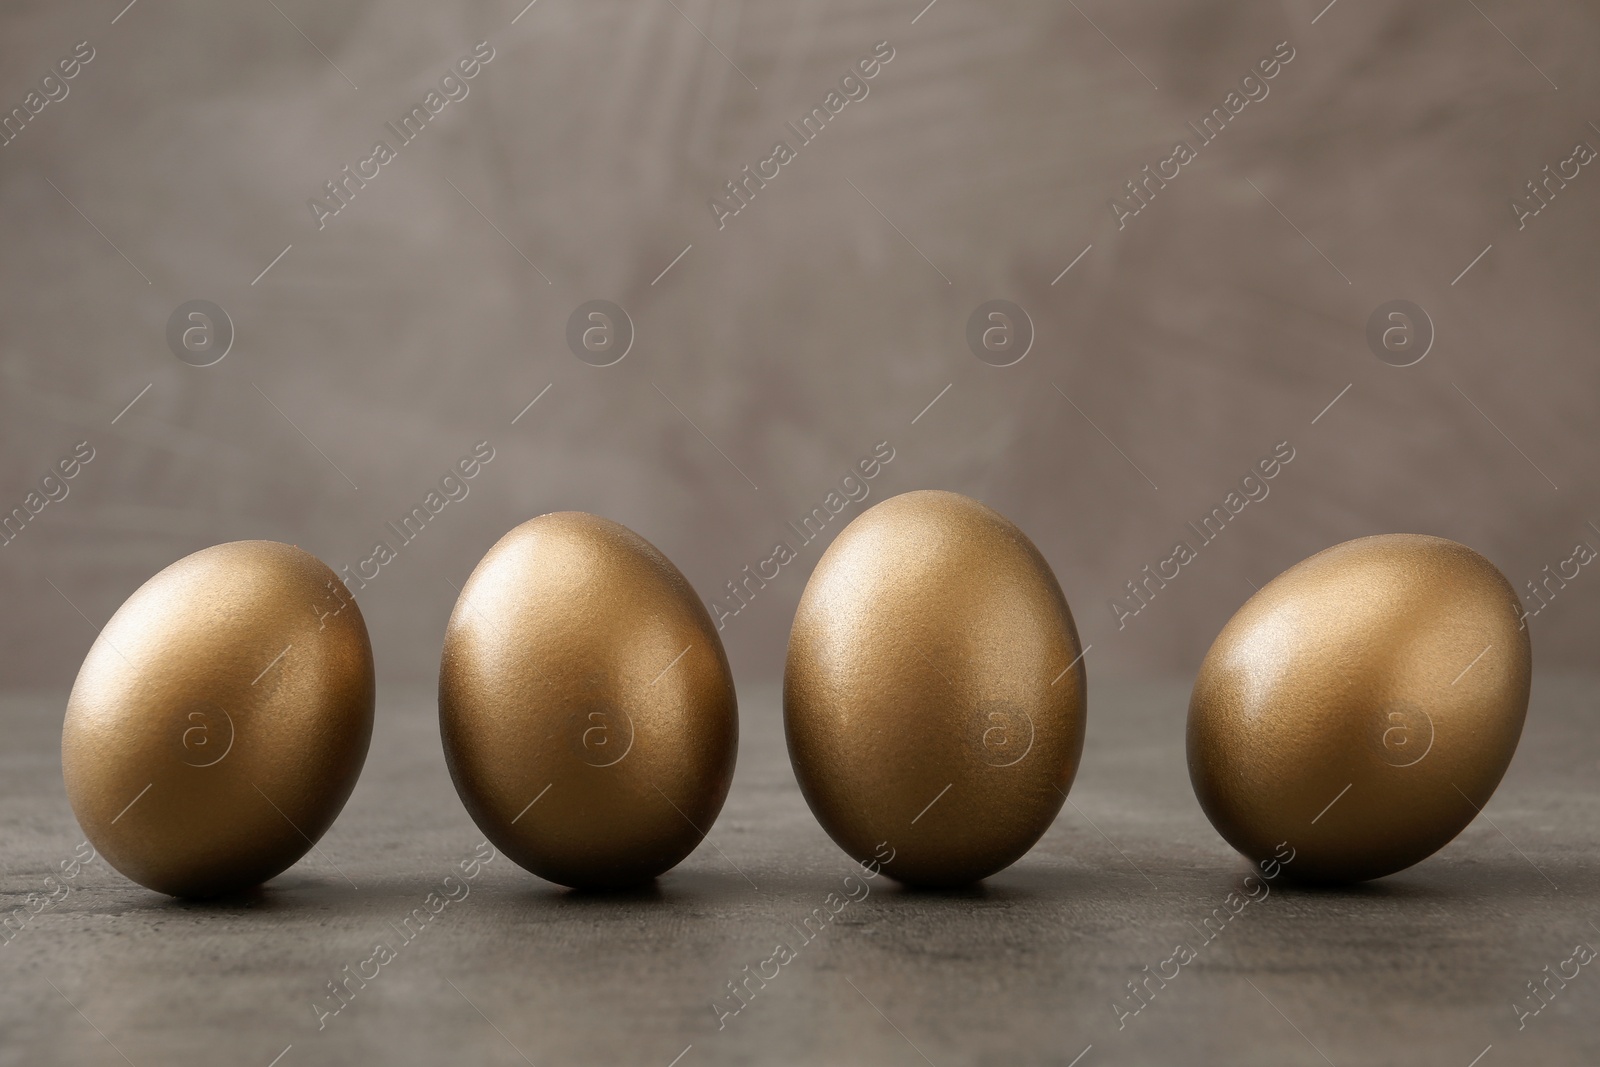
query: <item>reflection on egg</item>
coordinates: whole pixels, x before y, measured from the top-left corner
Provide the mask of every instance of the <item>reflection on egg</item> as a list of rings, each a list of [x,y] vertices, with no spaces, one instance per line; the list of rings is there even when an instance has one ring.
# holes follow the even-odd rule
[[[731,672],[713,621],[692,586],[663,554],[628,528],[592,514],[568,512],[542,515],[511,530],[484,556],[463,588],[447,627],[439,685],[441,733],[451,775],[468,812],[492,843],[526,870],[571,887],[608,888],[648,880],[675,866],[698,845],[719,813],[731,783],[737,747],[737,708]]]
[[[1504,576],[1483,557],[1457,542],[1423,535],[1384,535],[1358,539],[1329,548],[1287,570],[1254,595],[1223,628],[1202,664],[1190,703],[1187,744],[1191,778],[1201,806],[1222,837],[1252,860],[1266,860],[1285,841],[1295,854],[1284,870],[1302,881],[1353,881],[1380,877],[1408,867],[1440,849],[1476,817],[1508,768],[1523,726],[1531,682],[1531,647],[1516,594]]]
[[[784,716],[790,755],[804,796],[824,829],[853,859],[875,863],[899,882],[918,885],[957,885],[984,878],[1018,860],[1050,826],[1075,775],[1084,740],[1086,680],[1078,637],[1068,605],[1048,564],[1025,535],[999,513],[963,495],[923,490],[887,499],[856,518],[823,554],[802,596],[791,633],[784,684]]]
[[[67,708],[61,746],[68,799],[89,841],[117,870],[148,888],[179,896],[206,896],[244,889],[275,876],[295,863],[331,825],[357,783],[374,724],[374,667],[366,626],[353,598],[328,567],[297,547],[269,541],[243,541],[206,548],[174,563],[142,585],[107,622],[79,671]]]

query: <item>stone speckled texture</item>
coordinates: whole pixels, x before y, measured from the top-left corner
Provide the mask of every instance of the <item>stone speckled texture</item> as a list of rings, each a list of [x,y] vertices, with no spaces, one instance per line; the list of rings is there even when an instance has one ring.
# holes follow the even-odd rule
[[[761,1063],[922,1064],[1064,1064],[1093,1044],[1078,1066],[1145,1063],[1314,1064],[1464,1067],[1492,1043],[1480,1064],[1591,1064],[1600,1058],[1600,975],[1586,967],[1519,1033],[1513,1004],[1546,966],[1560,969],[1577,941],[1600,944],[1595,828],[1600,821],[1600,750],[1593,727],[1600,682],[1536,675],[1524,743],[1486,813],[1436,856],[1398,875],[1350,890],[1309,891],[1275,883],[1202,946],[1196,931],[1249,870],[1207,824],[1187,784],[1183,743],[1188,681],[1094,684],[1086,751],[1071,801],[1033,852],[977,889],[913,893],[876,879],[864,899],[849,901],[720,1032],[713,1002],[732,1007],[725,984],[772,957],[776,941],[801,942],[793,927],[843,889],[852,866],[810,817],[785,759],[776,686],[743,687],[741,757],[730,799],[708,842],[649,890],[618,897],[568,892],[495,859],[419,930],[320,1032],[315,1004],[347,963],[354,971],[455,873],[481,840],[449,787],[431,692],[380,687],[378,721],[366,772],[340,820],[305,860],[252,896],[208,904],[180,903],[132,885],[98,862],[85,867],[65,901],[33,918],[0,951],[0,1064],[124,1064],[171,1064],[242,1063],[283,1067],[314,1064],[635,1064],[684,1066]],[[64,690],[5,697],[6,747],[0,755],[4,903],[20,906],[81,840],[65,802],[56,754]],[[1181,940],[1199,952],[1120,1032],[1114,1003],[1130,981],[1160,967]]]

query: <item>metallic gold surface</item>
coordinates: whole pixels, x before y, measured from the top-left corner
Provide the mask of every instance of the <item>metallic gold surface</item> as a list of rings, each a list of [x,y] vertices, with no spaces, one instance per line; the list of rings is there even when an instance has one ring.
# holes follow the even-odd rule
[[[352,596],[323,563],[296,547],[269,541],[242,541],[209,547],[175,562],[141,586],[110,619],[86,656],[69,699],[62,736],[62,759],[68,799],[89,841],[117,870],[146,887],[177,896],[207,896],[251,887],[291,867],[331,825],[356,785],[374,724],[374,667],[366,626]]]
[[[790,756],[804,796],[822,826],[843,850],[860,862],[879,862],[892,878],[913,885],[957,885],[988,877],[1023,856],[1051,824],[1076,773],[1085,735],[1086,679],[1074,620],[1050,567],[1023,532],[997,512],[961,494],[922,490],[884,500],[852,521],[822,556],[804,592],[791,631],[784,682],[784,717]]]
[[[543,878],[571,887],[608,888],[648,880],[675,866],[697,846],[719,813],[731,784],[739,735],[732,673],[715,627],[701,600],[676,567],[652,545],[624,526],[592,514],[564,512],[542,515],[511,530],[483,557],[464,587],[448,624],[440,672],[439,709],[445,755],[455,786],[469,813],[492,843],[521,866]]]
[[[1266,860],[1283,841],[1296,853],[1284,871],[1303,881],[1354,881],[1380,877],[1410,866],[1447,844],[1486,804],[1510,763],[1524,724],[1531,679],[1531,647],[1514,589],[1491,563],[1464,545],[1432,536],[1398,534],[1360,538],[1324,550],[1284,572],[1253,596],[1223,628],[1203,662],[1190,702],[1187,741],[1190,776],[1202,808],[1224,839],[1254,861]]]

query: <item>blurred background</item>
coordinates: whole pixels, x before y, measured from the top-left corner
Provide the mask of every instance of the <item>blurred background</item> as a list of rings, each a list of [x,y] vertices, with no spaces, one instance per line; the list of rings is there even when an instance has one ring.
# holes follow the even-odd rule
[[[0,154],[0,513],[24,508],[0,550],[5,685],[66,686],[98,629],[138,585],[181,556],[222,540],[281,539],[354,571],[383,539],[399,550],[358,593],[385,681],[430,682],[456,588],[504,531],[547,510],[586,509],[626,523],[665,551],[711,604],[884,441],[894,459],[722,632],[741,679],[777,678],[797,597],[826,543],[865,506],[902,491],[939,487],[981,498],[1023,527],[1057,571],[1098,675],[1191,674],[1220,626],[1257,587],[1317,549],[1378,531],[1422,531],[1464,541],[1495,561],[1519,590],[1600,539],[1594,484],[1599,177],[1574,148],[1600,145],[1600,12],[1578,3],[1165,0],[1141,4],[926,0],[417,2],[39,2],[7,4],[0,42],[0,111],[11,115]],[[1110,604],[1283,441],[1295,458],[1147,608],[1121,626]],[[1582,569],[1531,622],[1540,668],[1591,666],[1600,577]],[[580,356],[567,342],[574,310],[597,299],[624,309],[634,337],[621,361]],[[389,530],[483,440],[495,457],[408,545]],[[990,299],[1015,303],[1019,362],[973,352],[967,321]],[[893,55],[808,144],[791,131],[875,46]],[[796,153],[736,216],[719,218],[709,201],[783,139]],[[1273,52],[1293,56],[1209,145],[1192,130]],[[408,144],[390,130],[473,50],[489,55]],[[1197,155],[1130,217],[1110,206],[1182,139]],[[325,188],[382,140],[395,155],[339,205]],[[1399,298],[1418,305],[1389,350],[1367,338],[1373,312]],[[39,483],[83,441],[94,453],[69,482]],[[197,299],[226,313],[183,343]]]

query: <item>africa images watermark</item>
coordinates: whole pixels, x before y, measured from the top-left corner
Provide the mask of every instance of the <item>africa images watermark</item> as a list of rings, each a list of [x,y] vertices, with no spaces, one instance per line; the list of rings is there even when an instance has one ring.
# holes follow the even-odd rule
[[[785,126],[799,147],[804,147],[817,137],[831,120],[839,115],[849,103],[863,101],[871,91],[868,84],[895,55],[895,49],[885,39],[875,45],[871,54],[861,59],[839,79],[837,90],[829,90],[821,103],[800,119],[799,125],[786,121]],[[752,166],[745,165],[737,179],[725,182],[726,199],[722,193],[709,197],[707,203],[719,231],[725,228],[727,219],[740,213],[754,198],[757,191],[779,176],[782,167],[798,159],[798,150],[785,139],[774,143],[771,155]]]
[[[1584,141],[1575,144],[1569,157],[1558,162],[1553,170],[1548,164],[1543,168],[1542,177],[1526,182],[1526,197],[1512,197],[1510,201],[1511,210],[1517,219],[1519,231],[1525,229],[1529,219],[1541,213],[1555,199],[1557,192],[1579,176],[1582,168],[1597,158],[1595,147]]]
[[[566,338],[569,349],[579,360],[593,367],[604,368],[621,361],[631,349],[635,338],[634,325],[626,310],[612,301],[594,298],[581,304],[570,313],[566,327]]]
[[[1295,458],[1295,450],[1287,440],[1279,443],[1271,454],[1259,460],[1255,466],[1239,480],[1239,490],[1230,490],[1219,504],[1197,524],[1191,521],[1188,525],[1198,543],[1198,548],[1185,539],[1175,543],[1170,556],[1154,565],[1146,564],[1143,568],[1144,578],[1126,581],[1127,597],[1108,600],[1108,605],[1121,630],[1126,628],[1128,619],[1142,612],[1166,584],[1179,576],[1183,567],[1198,559],[1199,550],[1216,538],[1250,503],[1264,501],[1271,491],[1268,482],[1279,474],[1282,468]]]
[[[861,459],[840,481],[838,489],[829,491],[820,505],[815,506],[796,523],[792,521],[787,524],[799,546],[795,546],[787,536],[775,544],[770,556],[742,570],[742,577],[725,583],[729,594],[710,604],[718,630],[724,629],[727,619],[739,614],[769,582],[778,579],[782,567],[799,558],[799,550],[821,535],[825,527],[852,503],[861,503],[870,495],[869,481],[877,476],[885,466],[895,458],[895,449],[886,440],[878,443],[870,455]]]
[[[843,878],[844,897],[829,891],[822,906],[813,909],[796,924],[790,922],[790,929],[799,936],[776,942],[772,955],[754,964],[748,964],[741,969],[742,978],[728,980],[726,986],[729,992],[726,1003],[712,1002],[710,1006],[717,1019],[719,1031],[726,1028],[728,1020],[743,1011],[766,985],[780,976],[782,967],[798,958],[799,952],[813,941],[853,902],[864,900],[871,892],[866,883],[880,874],[881,867],[894,859],[895,851],[886,841],[875,846],[874,859],[860,863],[862,880],[850,874]]]
[[[169,350],[181,361],[193,367],[202,368],[215,365],[229,353],[234,340],[234,328],[231,318],[226,311],[214,302],[202,299],[188,300],[175,308],[167,321],[166,334]]]
[[[1402,299],[1393,299],[1380,305],[1370,314],[1366,326],[1365,335],[1369,350],[1381,361],[1391,366],[1401,368],[1413,366],[1427,356],[1435,339],[1435,329],[1431,317],[1422,307],[1413,301]]]
[[[95,456],[95,450],[87,440],[76,444],[72,453],[61,458],[52,469],[40,478],[38,491],[31,490],[24,496],[21,505],[0,516],[0,547],[7,547],[50,503],[64,501],[70,492],[69,484]]]
[[[81,72],[82,68],[95,58],[96,52],[86,39],[76,44],[72,54],[59,60],[53,69],[41,77],[38,88],[28,91],[20,107],[14,107],[0,118],[0,147],[8,146],[50,103],[63,101],[70,94],[70,87],[67,83]]]
[[[1276,878],[1295,857],[1295,850],[1285,841],[1276,846],[1273,859],[1260,861],[1262,876],[1246,875],[1239,890],[1230,891],[1221,905],[1214,907],[1199,927],[1188,923],[1200,938],[1196,943],[1179,942],[1170,955],[1159,962],[1154,970],[1147,964],[1142,968],[1144,977],[1126,982],[1130,995],[1112,1003],[1111,1007],[1117,1018],[1119,1031],[1125,1028],[1128,1019],[1138,1015],[1155,999],[1158,992],[1182,973],[1182,969],[1198,959],[1200,951],[1221,935],[1231,921],[1243,913],[1250,904],[1263,902],[1271,893],[1266,883]]]
[[[1034,325],[1026,310],[1012,301],[1001,299],[991,299],[979,305],[970,315],[966,325],[965,335],[970,351],[982,362],[994,367],[1009,367],[1021,361],[1031,349],[1035,336]]]
[[[1200,149],[1208,146],[1250,103],[1264,100],[1270,93],[1269,83],[1297,54],[1287,40],[1278,44],[1272,54],[1262,59],[1240,79],[1239,90],[1228,92],[1221,105],[1214,107],[1197,126],[1191,120],[1188,124],[1198,140],[1198,148],[1191,146],[1187,138],[1176,142],[1170,155],[1152,166],[1148,164],[1142,168],[1143,177],[1126,181],[1127,198],[1112,197],[1107,204],[1119,230],[1124,229],[1129,218],[1139,214],[1168,182],[1179,178],[1183,168],[1198,158]]]
[[[1554,1001],[1566,984],[1579,976],[1583,967],[1594,961],[1597,954],[1593,946],[1585,942],[1580,942],[1573,947],[1571,956],[1557,964],[1554,970],[1547,964],[1536,982],[1530,979],[1526,984],[1530,995],[1519,1001],[1513,1000],[1511,1005],[1519,1023],[1518,1031],[1525,1029],[1529,1019],[1539,1014]],[[1568,974],[1567,967],[1572,969]]]
[[[1600,553],[1593,544],[1587,540],[1589,534],[1585,531],[1583,540],[1577,541],[1570,556],[1554,565],[1554,574],[1550,564],[1544,566],[1542,580],[1529,579],[1525,582],[1529,594],[1524,601],[1524,608],[1519,618],[1519,629],[1525,629],[1529,618],[1541,613],[1567,584],[1580,576],[1583,567],[1594,561]],[[1588,527],[1600,535],[1600,528],[1591,521]]]
[[[429,892],[423,902],[396,924],[392,921],[388,924],[400,938],[375,942],[372,954],[354,965],[347,964],[326,984],[329,994],[310,1004],[318,1020],[318,1031],[325,1029],[328,1019],[341,1013],[355,999],[357,992],[380,976],[382,969],[395,961],[401,951],[432,924],[450,904],[464,901],[470,893],[469,883],[481,874],[484,866],[496,858],[496,850],[486,840],[478,843],[472,856],[459,862],[460,879],[453,873],[443,877],[439,890]]]
[[[400,148],[404,147],[418,136],[431,119],[439,115],[449,103],[464,100],[470,93],[469,83],[495,56],[495,50],[484,40],[440,78],[438,90],[430,89],[419,104],[414,104],[399,121],[398,128],[392,121],[384,124]],[[325,227],[329,218],[340,213],[366,185],[380,174],[382,168],[398,157],[398,148],[381,138],[374,143],[370,155],[356,163],[354,169],[347,164],[335,179],[324,183],[325,198],[310,197],[306,203],[320,231]]]
[[[470,455],[461,459],[440,478],[437,489],[428,490],[420,505],[415,506],[401,518],[398,525],[392,520],[384,523],[397,544],[391,545],[387,539],[376,540],[370,555],[356,564],[354,575],[349,564],[340,567],[338,572],[346,585],[355,589],[362,589],[379,575],[382,567],[398,558],[400,549],[412,542],[430,522],[440,514],[449,503],[463,501],[470,492],[469,481],[481,473],[482,467],[494,459],[496,453],[489,441],[485,440],[475,444]]]
[[[51,875],[44,878],[45,892],[29,892],[22,902],[0,916],[0,945],[7,945],[38,915],[64,902],[72,892],[72,884],[85,866],[96,859],[98,853],[86,839],[76,846],[71,857],[59,862],[60,878]]]

